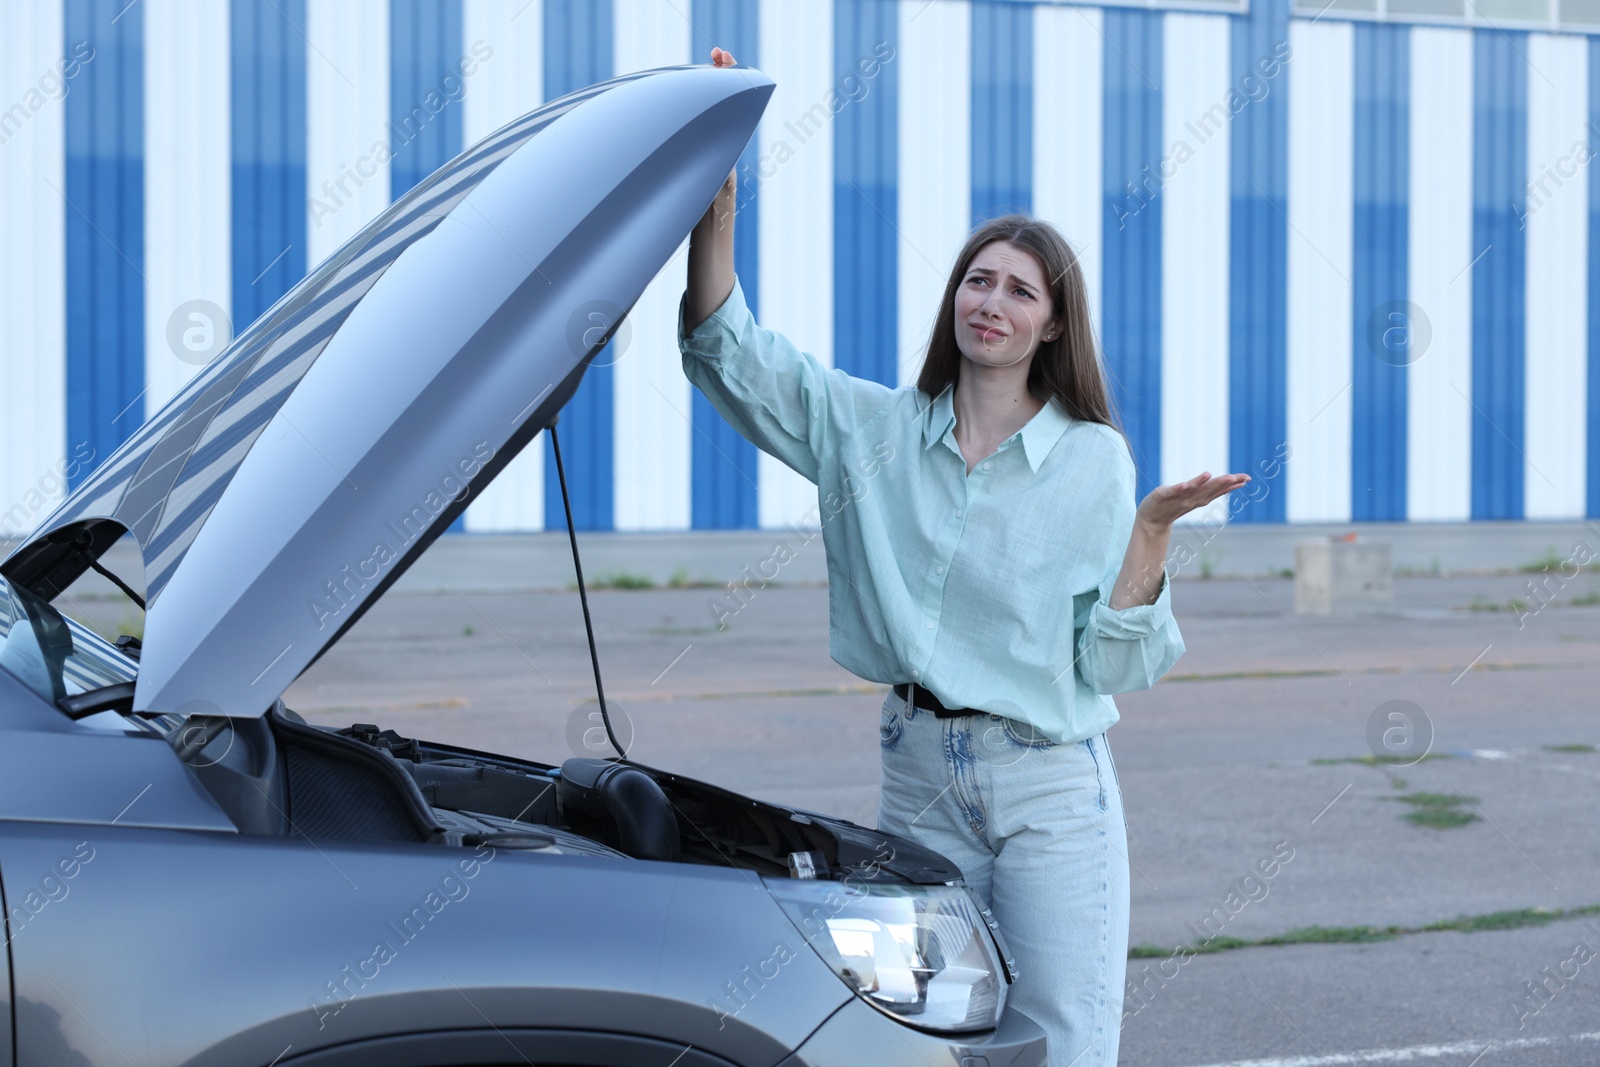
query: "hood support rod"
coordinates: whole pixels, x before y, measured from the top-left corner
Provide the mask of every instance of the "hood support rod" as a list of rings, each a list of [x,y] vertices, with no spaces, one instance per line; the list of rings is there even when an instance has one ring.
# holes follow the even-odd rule
[[[626,759],[626,753],[613,732],[604,695],[596,646],[579,556],[568,491],[555,423],[557,419],[553,419],[548,426],[556,464],[582,608],[595,679],[598,700],[606,733],[611,744],[621,758]]]
[[[84,562],[97,573],[115,585],[139,607],[141,611],[146,610],[145,600],[120,578],[100,564],[97,559],[90,555],[80,542],[77,548],[78,553]]]

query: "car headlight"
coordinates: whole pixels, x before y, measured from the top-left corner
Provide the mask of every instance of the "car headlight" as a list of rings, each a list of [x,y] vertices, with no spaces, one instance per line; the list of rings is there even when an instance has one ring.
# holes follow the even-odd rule
[[[970,891],[961,887],[854,883],[773,878],[764,883],[812,947],[859,996],[902,1021],[928,1029],[953,1032],[994,1028],[1003,1012],[1006,990],[1005,967]]]

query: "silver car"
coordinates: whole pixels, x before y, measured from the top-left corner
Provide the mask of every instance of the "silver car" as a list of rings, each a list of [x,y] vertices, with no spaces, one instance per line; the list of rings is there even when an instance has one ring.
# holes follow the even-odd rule
[[[677,67],[617,78],[551,102],[476,143],[398,200],[252,324],[78,487],[0,567],[0,872],[8,934],[0,1065],[71,1067],[508,1064],[999,1067],[1045,1063],[1043,1031],[1004,1004],[1014,971],[999,932],[949,861],[908,841],[836,818],[759,801],[620,757],[542,764],[399,736],[377,724],[310,727],[280,696],[389,587],[523,446],[554,423],[589,362],[704,211],[755,129],[773,86],[759,71]],[[52,603],[91,569],[116,580],[145,611],[143,638],[107,643]],[[138,547],[142,581],[112,575],[100,557],[124,537]]]

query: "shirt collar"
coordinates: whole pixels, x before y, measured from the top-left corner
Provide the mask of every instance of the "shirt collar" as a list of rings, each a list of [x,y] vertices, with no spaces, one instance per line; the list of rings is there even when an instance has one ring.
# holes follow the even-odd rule
[[[942,439],[955,420],[953,409],[953,384],[946,386],[942,392],[932,401],[924,413],[923,430],[924,450],[930,447],[936,442]]]
[[[1036,473],[1060,437],[1071,424],[1071,419],[1061,413],[1053,401],[1046,401],[1044,407],[1018,432],[1031,470]],[[953,408],[953,384],[947,386],[926,410],[923,425],[923,440],[925,449],[942,439],[956,421]]]

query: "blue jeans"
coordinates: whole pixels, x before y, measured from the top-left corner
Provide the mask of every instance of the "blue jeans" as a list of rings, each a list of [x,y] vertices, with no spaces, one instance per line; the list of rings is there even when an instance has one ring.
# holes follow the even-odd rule
[[[1016,962],[1018,975],[1006,1002],[1035,1020],[1049,1036],[1050,1067],[1114,1067],[1118,1054],[1129,933],[1129,870],[1121,792],[1104,734],[1078,742],[1057,745],[1019,720],[987,714],[945,719],[909,705],[891,689],[883,704],[881,723],[882,788],[877,827],[929,847],[959,865],[969,885],[991,909]]]

